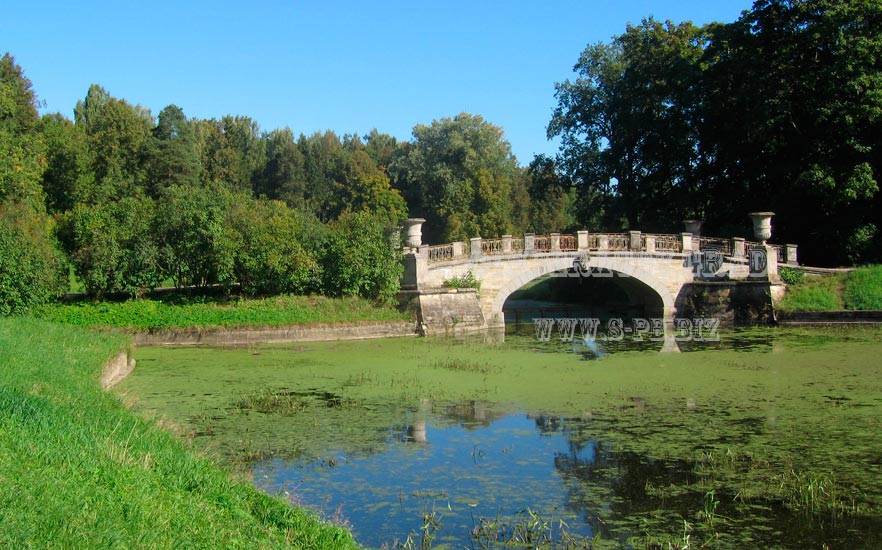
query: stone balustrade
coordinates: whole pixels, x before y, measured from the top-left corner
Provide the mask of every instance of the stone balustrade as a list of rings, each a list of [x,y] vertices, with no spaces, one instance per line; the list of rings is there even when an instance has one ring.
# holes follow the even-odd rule
[[[638,252],[664,255],[714,251],[727,258],[746,259],[750,249],[763,247],[763,243],[747,241],[740,237],[728,238],[700,237],[688,232],[677,234],[649,234],[636,231],[625,233],[591,233],[587,231],[579,231],[574,234],[553,233],[548,235],[525,234],[522,238],[505,235],[500,238],[487,238],[475,237],[466,242],[458,242],[428,246],[428,263],[434,263],[470,259],[477,259],[488,256],[544,254],[550,253],[580,251],[589,252]],[[797,265],[797,244],[767,245],[776,252],[778,264]]]

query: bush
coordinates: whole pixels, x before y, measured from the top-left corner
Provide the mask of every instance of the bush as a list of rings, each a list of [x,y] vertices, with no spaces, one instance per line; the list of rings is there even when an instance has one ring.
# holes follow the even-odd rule
[[[118,293],[134,296],[142,295],[156,287],[164,279],[159,264],[159,251],[152,233],[155,205],[151,199],[130,197],[114,202],[92,205],[78,204],[68,216],[63,233],[77,274],[89,294],[96,296]]]
[[[805,278],[805,274],[803,271],[787,267],[779,267],[779,274],[783,282],[788,285],[797,285],[802,283]]]
[[[50,218],[21,204],[6,203],[0,205],[0,315],[26,314],[35,307],[61,295],[66,288],[68,267],[51,234]]]
[[[227,226],[229,212],[236,198],[218,184],[206,187],[194,187],[174,186],[166,189],[159,201],[159,210],[154,229],[159,249],[162,269],[166,276],[171,278],[177,287],[187,286],[204,287],[215,284],[229,285],[233,280],[234,250],[233,235]]]
[[[317,261],[300,241],[306,222],[282,202],[247,199],[239,202],[230,212],[230,226],[233,230],[234,250],[233,271],[243,294],[250,296],[308,292],[318,286],[319,267]]]
[[[455,277],[443,281],[442,286],[449,288],[455,288],[459,289],[464,288],[469,288],[480,289],[481,283],[473,274],[470,270],[460,277]]]
[[[322,292],[329,296],[359,296],[387,304],[392,303],[399,288],[403,269],[401,254],[392,243],[382,222],[377,218],[365,212],[343,214],[339,220],[331,224],[331,229],[322,245],[320,253],[320,263],[322,267]]]

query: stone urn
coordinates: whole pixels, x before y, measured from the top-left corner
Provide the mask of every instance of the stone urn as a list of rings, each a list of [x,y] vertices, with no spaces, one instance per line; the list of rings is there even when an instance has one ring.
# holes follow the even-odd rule
[[[772,230],[771,219],[775,212],[754,212],[747,214],[752,218],[754,233],[755,237],[765,246],[767,240],[771,238]]]
[[[703,223],[703,220],[692,219],[683,220],[684,227],[686,232],[690,233],[696,237],[700,236],[701,227]]]
[[[421,226],[426,220],[422,218],[409,218],[404,220],[405,236],[405,246],[415,248],[422,246],[421,239]]]

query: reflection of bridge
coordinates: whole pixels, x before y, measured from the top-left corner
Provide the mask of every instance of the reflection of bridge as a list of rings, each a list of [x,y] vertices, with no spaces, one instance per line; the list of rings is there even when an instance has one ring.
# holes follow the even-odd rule
[[[508,236],[492,239],[473,238],[469,241],[430,246],[422,245],[420,227],[422,220],[409,220],[407,242],[405,246],[405,274],[401,288],[419,296],[424,324],[440,326],[462,322],[465,326],[504,327],[502,308],[507,298],[530,281],[550,274],[592,277],[614,277],[630,296],[646,305],[648,314],[670,320],[676,315],[678,300],[686,286],[698,281],[746,280],[772,282],[777,280],[777,264],[796,264],[796,245],[776,246],[736,238],[726,239],[697,237],[690,233],[670,235],[646,234],[636,231],[625,233],[590,233],[582,230],[574,234],[528,235],[518,238]],[[480,282],[480,292],[446,289],[452,282],[470,274]]]

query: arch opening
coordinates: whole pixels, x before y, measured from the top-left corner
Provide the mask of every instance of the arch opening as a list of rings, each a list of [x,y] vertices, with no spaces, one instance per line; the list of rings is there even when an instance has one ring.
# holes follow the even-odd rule
[[[556,316],[597,318],[604,322],[612,318],[621,318],[629,321],[636,318],[664,318],[665,304],[661,295],[649,285],[637,278],[621,272],[612,270],[598,271],[589,276],[580,275],[572,270],[563,270],[533,278],[510,292],[501,301],[502,318],[507,326],[525,322],[531,324],[534,317]]]

